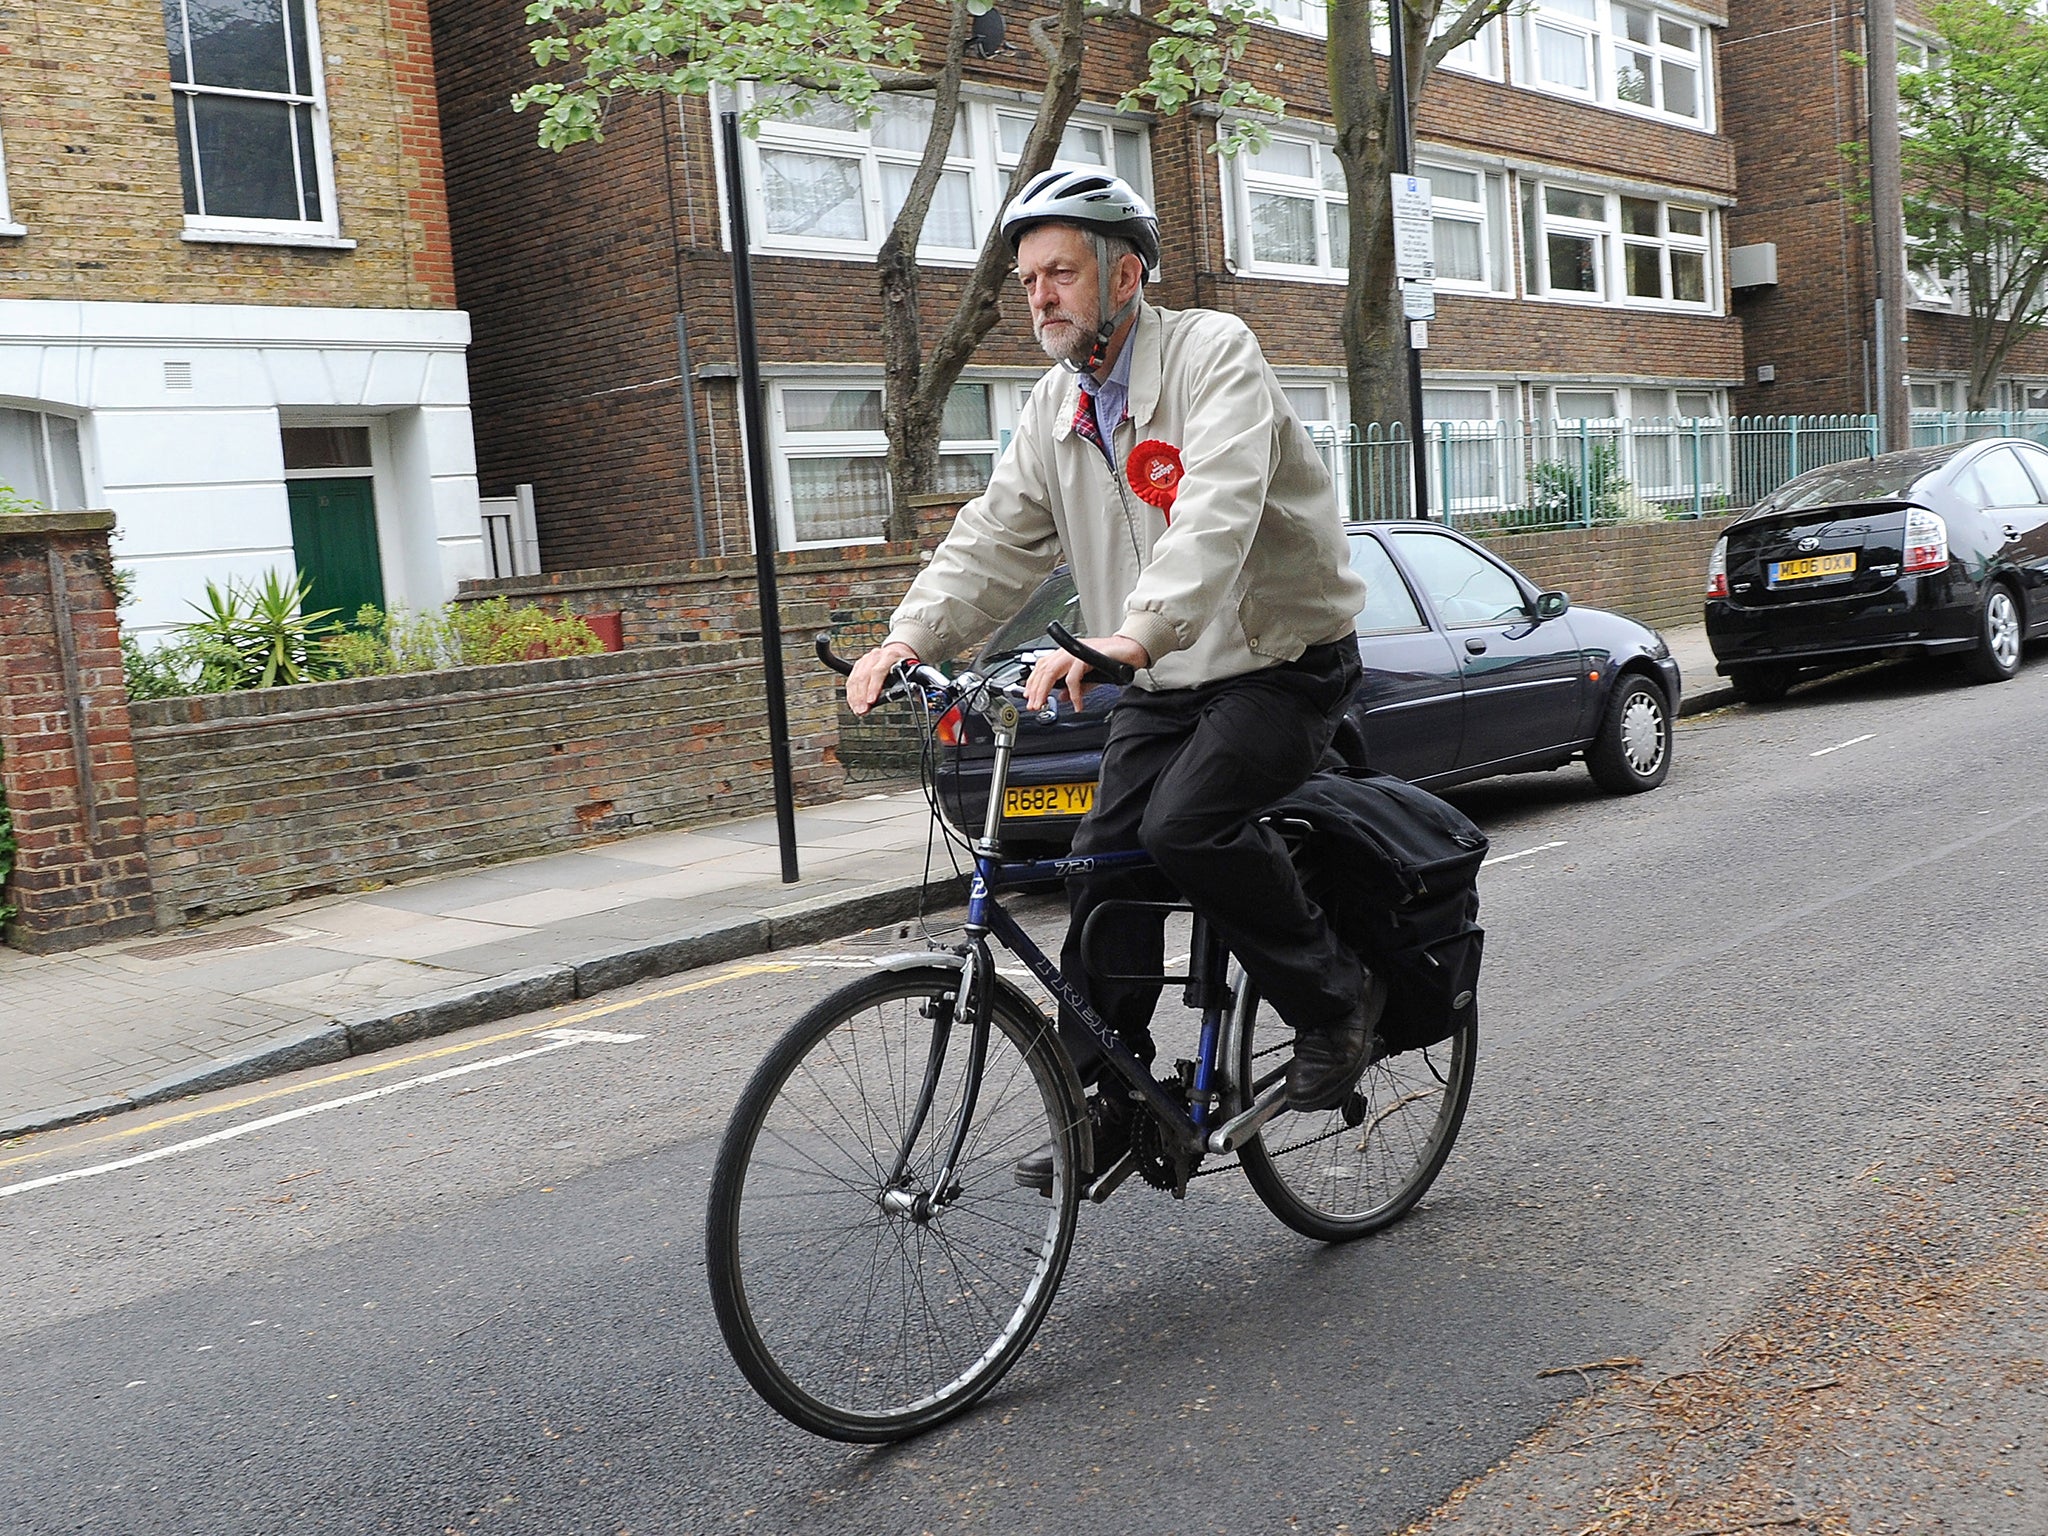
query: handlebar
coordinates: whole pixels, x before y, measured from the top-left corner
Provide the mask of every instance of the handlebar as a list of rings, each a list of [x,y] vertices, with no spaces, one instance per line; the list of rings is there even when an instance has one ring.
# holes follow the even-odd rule
[[[913,696],[913,690],[924,689],[928,694],[950,692],[953,682],[936,669],[924,663],[913,660],[898,663],[890,669],[891,681],[880,696],[887,701]],[[851,675],[855,665],[832,650],[832,632],[826,631],[814,635],[814,647],[820,661],[830,670],[842,676]]]
[[[1048,624],[1047,633],[1060,648],[1088,663],[1091,669],[1108,681],[1121,685],[1128,685],[1135,679],[1136,669],[1095,650],[1076,638],[1056,619]]]
[[[842,676],[850,675],[854,669],[853,663],[838,656],[832,648],[832,634],[828,632],[820,632],[814,636],[815,650],[821,662],[830,670]]]

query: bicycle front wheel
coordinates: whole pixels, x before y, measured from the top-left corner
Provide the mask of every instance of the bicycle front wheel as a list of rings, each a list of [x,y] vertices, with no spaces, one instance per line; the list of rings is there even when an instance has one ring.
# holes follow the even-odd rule
[[[1434,1181],[1449,1156],[1469,1100],[1476,1055],[1476,1017],[1443,1043],[1381,1059],[1368,1067],[1352,1097],[1336,1110],[1306,1113],[1283,1111],[1241,1149],[1241,1163],[1254,1191],[1277,1217],[1304,1236],[1330,1242],[1349,1241],[1386,1227],[1410,1210]],[[1240,985],[1236,1016],[1235,1083],[1245,1106],[1282,1079],[1293,1053],[1293,1033],[1246,979]]]
[[[816,1005],[775,1046],[742,1095],[716,1161],[708,1210],[707,1269],[716,1315],[735,1360],[762,1398],[791,1421],[822,1437],[879,1443],[917,1434],[963,1411],[996,1382],[1028,1344],[1052,1304],[1077,1225],[1081,1117],[1057,1043],[1037,1009],[999,989],[965,1142],[945,1190],[936,1187],[966,1099],[972,1029],[955,1015],[962,972],[937,965],[868,976]],[[1011,1164],[1050,1138],[1055,1151],[1053,1195],[1016,1185]],[[903,1172],[891,1181],[929,1074],[936,1085]]]

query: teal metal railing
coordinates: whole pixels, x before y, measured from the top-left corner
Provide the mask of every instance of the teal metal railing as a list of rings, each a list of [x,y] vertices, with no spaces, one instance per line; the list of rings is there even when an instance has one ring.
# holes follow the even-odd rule
[[[1429,515],[1469,530],[1554,527],[1703,516],[1746,507],[1802,471],[1878,451],[1878,423],[1872,415],[1723,418],[1655,418],[1558,421],[1448,421],[1427,423],[1420,447],[1428,464]],[[1354,521],[1416,516],[1412,445],[1401,423],[1312,431],[1337,486],[1340,504]],[[2041,413],[2042,440],[2048,441],[2048,413]]]

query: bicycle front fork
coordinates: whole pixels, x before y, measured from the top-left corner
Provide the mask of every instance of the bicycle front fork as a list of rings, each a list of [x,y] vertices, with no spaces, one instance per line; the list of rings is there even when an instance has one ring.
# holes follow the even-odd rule
[[[973,1119],[986,1062],[993,1001],[992,960],[984,941],[975,940],[964,956],[958,987],[951,999],[934,998],[929,1049],[924,1075],[902,1143],[878,1198],[883,1209],[922,1224],[960,1193],[954,1175]],[[964,1009],[969,1022],[968,1055],[960,1090],[960,1104],[943,1162],[926,1190],[911,1190],[908,1178],[913,1154],[934,1109],[952,1035]]]

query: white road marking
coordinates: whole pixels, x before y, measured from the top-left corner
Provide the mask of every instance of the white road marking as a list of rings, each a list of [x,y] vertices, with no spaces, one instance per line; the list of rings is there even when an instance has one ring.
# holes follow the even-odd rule
[[[1526,858],[1543,852],[1562,847],[1566,845],[1563,840],[1557,840],[1514,853],[1494,856],[1483,861],[1482,868]]]
[[[541,1031],[536,1037],[547,1040],[547,1044],[446,1069],[340,1098],[294,1108],[240,1125],[131,1156],[0,1187],[0,1198],[129,1168],[240,1137],[326,1111],[357,1104],[481,1070],[494,1068],[586,1043],[627,1043],[642,1040],[644,1035],[566,1028]]]
[[[1874,739],[1875,733],[1868,733],[1844,742],[1810,753],[1810,757],[1816,758]]]

